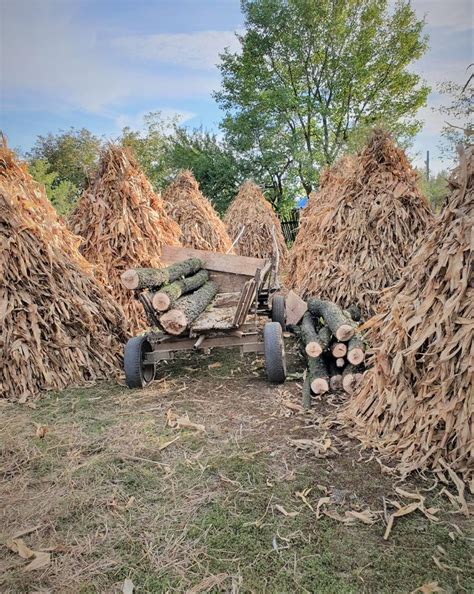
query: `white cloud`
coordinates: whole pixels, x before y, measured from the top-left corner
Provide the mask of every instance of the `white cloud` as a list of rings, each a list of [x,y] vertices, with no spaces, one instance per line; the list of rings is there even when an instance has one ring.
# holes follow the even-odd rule
[[[116,117],[115,122],[118,130],[122,130],[124,127],[128,127],[136,131],[144,131],[144,117],[152,111],[160,112],[161,115],[165,121],[170,121],[169,129],[165,126],[164,132],[171,131],[171,122],[176,121],[179,123],[183,123],[193,118],[196,114],[187,111],[171,109],[172,108],[163,108],[158,109],[142,111],[134,115],[122,114]]]
[[[219,84],[218,73],[198,73],[188,76],[156,72],[125,65],[115,49],[108,44],[104,32],[94,27],[94,22],[88,27],[80,26],[75,20],[76,3],[44,0],[35,3],[33,11],[30,1],[13,0],[0,3],[0,10],[2,55],[1,59],[2,97],[5,106],[14,103],[19,95],[24,109],[43,107],[49,111],[77,109],[107,115],[110,108],[132,98],[170,99],[208,96]]]
[[[472,0],[412,0],[412,4],[419,16],[426,15],[426,21],[429,26],[449,29],[453,31],[463,31],[472,29],[473,25],[473,5]]]
[[[128,55],[136,58],[143,59],[181,66],[198,70],[202,69],[207,70],[213,69],[219,60],[219,55],[226,47],[235,52],[241,46],[233,31],[200,31],[191,33],[182,33],[126,36],[118,38],[114,42],[115,46],[125,51]]]

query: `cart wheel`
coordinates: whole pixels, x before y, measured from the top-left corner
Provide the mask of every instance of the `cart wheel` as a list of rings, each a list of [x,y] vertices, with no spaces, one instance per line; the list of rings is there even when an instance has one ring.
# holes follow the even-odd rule
[[[151,345],[145,336],[138,336],[129,339],[125,346],[124,355],[124,368],[126,380],[126,385],[130,388],[142,388],[147,386],[153,381],[155,373],[155,364],[144,364],[144,360],[145,354],[152,351]]]
[[[272,308],[271,312],[272,316],[272,322],[278,322],[281,326],[283,331],[287,330],[286,329],[286,313],[285,300],[284,296],[280,295],[274,295],[272,302]]]
[[[264,327],[264,348],[265,364],[268,381],[272,383],[283,383],[286,378],[286,362],[283,336],[283,332],[280,323],[276,322],[267,322]]]

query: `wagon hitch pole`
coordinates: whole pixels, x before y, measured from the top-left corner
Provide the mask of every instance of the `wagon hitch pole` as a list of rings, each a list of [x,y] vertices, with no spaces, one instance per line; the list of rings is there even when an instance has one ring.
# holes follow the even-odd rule
[[[196,350],[200,348],[205,339],[205,335],[203,334],[201,334],[193,346],[193,350]]]

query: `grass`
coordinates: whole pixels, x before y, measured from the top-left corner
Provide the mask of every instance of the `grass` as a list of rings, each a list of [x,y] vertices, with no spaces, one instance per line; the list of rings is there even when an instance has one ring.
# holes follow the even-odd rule
[[[137,592],[185,592],[200,584],[196,591],[356,593],[409,593],[427,582],[436,582],[447,592],[474,591],[467,519],[451,514],[446,502],[429,491],[428,505],[442,506],[439,523],[430,523],[419,511],[398,520],[388,541],[383,540],[384,524],[382,517],[372,527],[359,522],[351,527],[323,515],[320,519],[296,493],[311,488],[306,500],[315,509],[319,498],[337,491],[343,494],[343,501],[331,509],[382,509],[382,496],[397,500],[390,477],[381,474],[377,464],[356,463],[359,454],[353,443],[339,446],[340,456],[317,458],[288,446],[287,436],[317,436],[318,429],[303,429],[314,418],[289,412],[281,403],[289,398],[298,403],[299,388],[296,383],[278,389],[265,385],[260,367],[251,359],[235,359],[222,352],[207,358],[175,360],[166,369],[166,375],[146,391],[130,391],[112,383],[51,394],[38,402],[36,410],[5,404],[0,408],[2,439],[2,542],[21,530],[32,529],[21,538],[34,550],[51,548],[51,564],[37,571],[24,572],[25,561],[6,547],[1,547],[1,592],[55,591],[88,593],[119,592],[126,577],[132,579]],[[167,427],[166,412],[170,409],[206,426],[206,433]],[[36,434],[38,425],[49,427],[43,439]],[[447,569],[437,567],[432,558],[437,557]],[[159,448],[178,436],[178,440],[163,449]],[[284,516],[281,509],[298,515]],[[414,483],[406,489],[425,487]]]

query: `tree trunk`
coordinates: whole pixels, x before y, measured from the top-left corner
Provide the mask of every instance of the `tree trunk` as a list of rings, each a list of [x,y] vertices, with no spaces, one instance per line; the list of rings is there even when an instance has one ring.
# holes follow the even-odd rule
[[[317,357],[324,351],[324,345],[320,342],[317,331],[315,327],[312,315],[307,311],[303,316],[300,328],[300,335],[304,345],[306,353],[308,357]]]
[[[163,286],[160,290],[153,295],[152,302],[154,309],[160,312],[166,311],[172,307],[176,301],[178,299],[183,295],[191,292],[197,289],[209,280],[209,274],[207,270],[201,270],[193,275],[174,282],[168,285]]]
[[[354,335],[356,324],[345,316],[341,308],[334,303],[329,301],[310,298],[308,301],[308,309],[315,317],[323,317],[327,325],[338,341],[347,341]]]
[[[332,392],[335,392],[342,389],[342,371],[337,367],[335,359],[331,357],[327,357],[327,363],[328,371],[330,376],[329,381],[330,388]]]
[[[204,266],[204,262],[198,258],[191,258],[162,269],[148,268],[139,268],[126,270],[121,276],[122,284],[127,288],[133,290],[160,287],[163,285],[171,283],[181,278],[194,274]]]
[[[360,322],[361,318],[361,312],[359,307],[355,304],[353,304],[348,307],[344,312],[344,313],[348,312],[347,313],[351,319],[357,322]]]
[[[218,288],[215,282],[209,281],[192,294],[182,297],[176,301],[174,308],[170,310],[161,316],[160,322],[166,332],[173,335],[181,335],[197,317],[205,310],[217,293]]]
[[[311,388],[314,394],[321,394],[327,392],[329,389],[329,374],[325,363],[322,357],[313,358],[309,356],[308,361],[308,365],[310,377],[310,382]]]
[[[358,384],[362,378],[363,372],[362,368],[349,363],[343,371],[342,375],[343,387],[345,391],[349,394],[353,394]]]
[[[356,334],[348,341],[348,351],[347,358],[350,363],[354,365],[362,364],[365,358],[364,344],[360,335]]]

